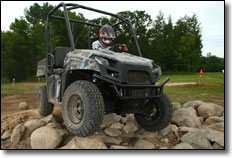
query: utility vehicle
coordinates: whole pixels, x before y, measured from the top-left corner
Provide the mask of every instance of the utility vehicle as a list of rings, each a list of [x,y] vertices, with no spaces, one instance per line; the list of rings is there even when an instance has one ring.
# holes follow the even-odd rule
[[[119,115],[134,114],[135,119],[141,127],[148,131],[157,131],[166,127],[171,122],[173,109],[169,97],[163,91],[163,86],[170,80],[167,78],[159,84],[156,84],[161,75],[161,70],[159,66],[155,64],[152,60],[142,57],[133,27],[130,21],[121,16],[104,11],[72,3],[61,3],[50,11],[47,17],[46,34],[46,58],[38,62],[37,69],[37,77],[46,77],[46,85],[39,88],[38,96],[38,108],[40,115],[47,116],[53,112],[54,105],[60,105],[62,108],[62,115],[64,123],[69,131],[78,136],[87,136],[93,134],[101,124],[105,114],[114,113]],[[122,25],[126,25],[130,27],[130,32],[136,48],[138,56],[133,55],[127,52],[118,52],[110,50],[92,50],[91,45],[90,36],[92,27],[101,27],[102,25],[87,22],[69,18],[68,14],[68,10],[79,9],[83,9],[111,16],[119,20],[111,27]],[[70,43],[70,47],[61,47],[52,48],[51,19],[65,20]],[[89,49],[76,49],[74,44],[73,31],[70,23],[74,24],[78,23],[89,26],[88,41]],[[53,15],[59,8],[63,8],[64,13],[64,17]]]

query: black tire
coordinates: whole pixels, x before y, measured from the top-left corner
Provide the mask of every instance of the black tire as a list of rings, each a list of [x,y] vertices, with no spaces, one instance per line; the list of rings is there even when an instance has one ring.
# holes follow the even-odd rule
[[[92,83],[88,81],[74,81],[65,91],[63,101],[62,110],[62,114],[64,122],[64,123],[69,131],[75,135],[83,137],[86,136],[90,135],[96,132],[96,131],[101,124],[103,120],[104,116],[104,103],[103,98],[100,92],[96,86]]]
[[[164,93],[159,99],[152,100],[149,104],[151,106],[150,110],[151,111],[146,113],[150,114],[153,112],[153,108],[156,107],[157,111],[154,117],[153,116],[148,119],[147,116],[137,113],[134,114],[135,119],[138,124],[143,128],[148,131],[152,131],[152,132],[161,130],[168,126],[172,119],[173,111],[173,107],[170,100],[168,96]]]
[[[41,116],[46,116],[50,115],[53,111],[54,107],[54,105],[48,102],[47,93],[47,91],[46,86],[41,86],[39,89],[37,99],[38,110]]]

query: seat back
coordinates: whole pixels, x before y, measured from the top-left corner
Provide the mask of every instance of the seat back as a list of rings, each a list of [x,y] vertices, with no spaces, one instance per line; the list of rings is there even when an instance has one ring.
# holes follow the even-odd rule
[[[65,47],[58,47],[54,48],[54,49],[52,53],[54,56],[54,66],[55,70],[57,68],[63,68],[64,62],[64,61],[66,54],[70,52],[71,50],[71,48]]]

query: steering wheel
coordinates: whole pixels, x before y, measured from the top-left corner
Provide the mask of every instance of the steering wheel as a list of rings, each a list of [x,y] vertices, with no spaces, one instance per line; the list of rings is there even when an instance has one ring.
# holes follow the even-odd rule
[[[128,48],[126,44],[116,44],[112,46],[110,46],[109,50],[111,50],[117,52],[127,52],[128,50]]]

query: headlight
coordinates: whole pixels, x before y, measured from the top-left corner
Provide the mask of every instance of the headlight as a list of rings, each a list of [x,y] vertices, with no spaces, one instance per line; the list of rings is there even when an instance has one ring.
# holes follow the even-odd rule
[[[151,64],[153,65],[152,72],[153,73],[155,80],[155,82],[159,80],[162,73],[162,72],[159,66],[158,66],[153,63]]]
[[[109,64],[108,60],[100,57],[95,57],[95,59],[98,63],[102,65],[109,66]]]

